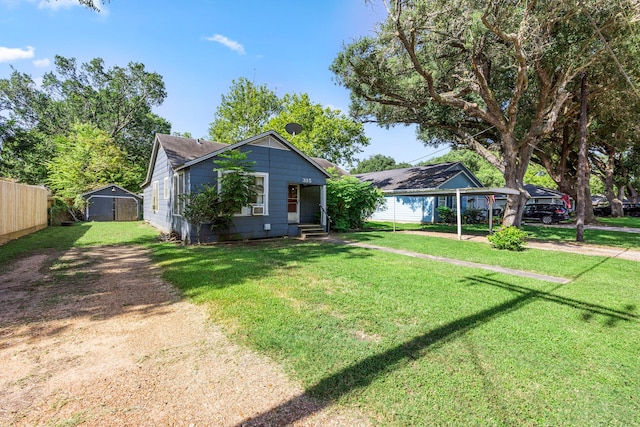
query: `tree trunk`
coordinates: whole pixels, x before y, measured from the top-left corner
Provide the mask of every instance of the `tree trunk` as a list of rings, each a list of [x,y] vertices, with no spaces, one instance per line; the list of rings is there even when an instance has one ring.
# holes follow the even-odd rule
[[[521,227],[522,215],[524,207],[530,198],[529,193],[523,188],[523,178],[526,171],[526,167],[531,157],[531,149],[527,147],[519,152],[514,149],[512,144],[503,143],[504,151],[504,162],[505,166],[504,175],[506,188],[517,189],[521,194],[515,195],[508,195],[502,225],[506,227],[510,226]]]
[[[588,182],[587,135],[587,74],[583,73],[581,81],[581,104],[580,121],[579,140],[578,163],[577,186],[576,215],[577,219],[576,224],[576,241],[580,242],[584,242],[584,229],[586,202],[586,197],[589,192],[586,189]],[[591,202],[589,199],[589,207],[591,207]]]
[[[617,196],[614,189],[614,182],[615,160],[613,153],[608,153],[608,155],[605,172],[605,195],[607,198],[611,207],[611,217],[623,217],[623,207],[622,202]]]

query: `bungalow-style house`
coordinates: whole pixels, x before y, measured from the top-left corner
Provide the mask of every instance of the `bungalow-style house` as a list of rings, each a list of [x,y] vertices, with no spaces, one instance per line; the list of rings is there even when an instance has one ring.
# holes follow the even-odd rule
[[[299,236],[303,227],[308,224],[326,225],[326,180],[330,175],[313,159],[307,156],[276,132],[269,131],[234,144],[227,144],[160,134],[156,135],[146,178],[142,185],[144,196],[144,219],[163,232],[178,232],[184,242],[196,242],[196,224],[190,224],[181,216],[184,206],[180,196],[200,189],[203,184],[216,185],[218,178],[214,162],[219,155],[234,149],[247,153],[248,160],[254,162],[252,174],[255,178],[257,193],[253,202],[235,215],[230,231],[211,231],[207,225],[202,227],[200,241],[207,242],[229,239],[248,239],[287,236]]]
[[[85,221],[134,221],[139,220],[142,206],[142,198],[139,196],[115,184],[110,184],[85,193],[81,195],[86,201],[84,216]]]
[[[448,190],[476,188],[482,187],[481,183],[461,162],[451,162],[439,164],[381,171],[354,175],[361,180],[370,183],[385,193],[385,205],[379,209],[371,216],[372,220],[414,223],[429,223],[438,221],[437,206],[447,206],[456,211],[457,197],[450,191],[441,191],[442,195],[430,195],[430,193],[438,193],[438,190]],[[486,209],[487,201],[483,195],[471,195],[461,197],[461,211],[469,208]]]

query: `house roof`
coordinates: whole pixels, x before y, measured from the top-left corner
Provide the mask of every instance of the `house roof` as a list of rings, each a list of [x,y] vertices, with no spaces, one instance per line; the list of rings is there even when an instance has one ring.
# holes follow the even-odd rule
[[[526,184],[522,187],[530,194],[532,198],[544,198],[542,197],[551,198],[560,198],[565,194],[560,191],[538,186],[531,184]]]
[[[165,151],[171,165],[174,169],[178,168],[191,161],[216,151],[226,148],[229,144],[208,141],[200,139],[186,138],[162,134],[157,134],[156,139]]]
[[[476,177],[460,162],[446,163],[431,165],[389,170],[359,174],[355,175],[359,179],[369,183],[385,192],[393,192],[405,190],[428,190],[439,189],[454,177],[462,174],[465,175],[474,187],[482,187],[482,185]]]
[[[322,158],[312,157],[313,160],[326,171],[332,170],[336,172],[338,176],[341,176],[348,175],[350,174],[337,165],[330,161]]]
[[[272,137],[276,140],[276,144],[279,144],[285,148],[294,151],[310,163],[328,177],[331,175],[315,160],[309,157],[303,153],[275,131],[268,131],[234,144],[227,144],[197,139],[180,137],[163,134],[156,134],[150,163],[146,178],[141,187],[147,186],[150,182],[156,159],[159,147],[163,148],[169,160],[171,166],[174,171],[182,169],[214,157],[227,151],[235,149],[245,145],[255,143],[264,138]]]

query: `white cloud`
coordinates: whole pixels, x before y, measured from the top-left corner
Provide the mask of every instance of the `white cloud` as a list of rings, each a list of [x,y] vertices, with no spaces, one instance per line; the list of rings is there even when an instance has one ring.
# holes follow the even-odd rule
[[[33,58],[35,49],[35,48],[28,45],[26,49],[16,48],[12,48],[4,47],[0,46],[0,62],[10,62],[16,60]]]
[[[230,39],[225,36],[218,34],[209,37],[205,37],[205,39],[211,41],[219,43],[238,53],[240,55],[245,55],[245,51],[243,45],[236,41]]]
[[[35,60],[33,62],[34,66],[44,68],[44,67],[48,67],[50,64],[50,60],[47,58],[43,58],[45,59],[41,59]]]

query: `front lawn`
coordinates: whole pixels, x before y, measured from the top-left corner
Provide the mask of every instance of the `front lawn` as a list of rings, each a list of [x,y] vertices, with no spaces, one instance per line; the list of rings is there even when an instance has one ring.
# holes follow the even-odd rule
[[[627,233],[618,231],[586,229],[584,233],[585,243],[595,245],[619,247],[640,250],[640,233]],[[525,225],[521,228],[529,234],[529,239],[549,241],[560,241],[575,242],[576,238],[575,227],[568,228],[539,225]],[[404,224],[396,223],[395,227],[397,231],[404,231],[417,230],[457,234],[457,226],[444,224]],[[600,225],[619,226],[634,228],[640,228],[640,220],[636,218],[598,218],[604,222]],[[462,224],[462,231],[463,235],[485,235],[489,234],[488,224]],[[388,222],[367,222],[363,231],[373,231],[380,232],[393,230],[393,224]],[[494,231],[498,230],[500,226],[496,225]]]
[[[572,283],[561,285],[350,246],[284,239],[258,242],[186,247],[157,241],[157,232],[141,223],[89,223],[68,227],[52,227],[0,247],[0,264],[13,256],[45,250],[62,250],[75,246],[125,244],[147,244],[153,251],[155,260],[162,266],[165,278],[180,288],[194,302],[208,305],[212,319],[235,340],[258,350],[277,361],[313,395],[324,401],[360,409],[378,426],[431,425],[548,425],[581,426],[598,425],[639,426],[640,359],[640,263],[625,260],[534,250],[517,253],[493,250],[488,244],[378,231],[348,235],[350,239],[449,257],[540,272],[570,278]],[[287,404],[271,410],[287,411]]]
[[[571,284],[559,285],[376,251],[333,244],[283,240],[208,247],[181,247],[165,244],[154,245],[155,256],[169,280],[196,302],[209,305],[212,318],[238,341],[251,346],[277,360],[317,398],[359,408],[372,417],[374,425],[638,425],[640,374],[637,368],[640,351],[640,289],[636,281],[640,274],[640,264],[628,261],[530,250],[517,254],[490,249],[489,245],[387,233],[359,233],[365,240],[413,249],[436,247],[439,256],[468,258],[574,278]]]

